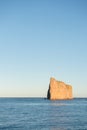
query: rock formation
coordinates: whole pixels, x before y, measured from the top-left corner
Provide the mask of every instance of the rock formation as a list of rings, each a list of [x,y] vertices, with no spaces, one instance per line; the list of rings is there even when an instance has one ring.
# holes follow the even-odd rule
[[[72,86],[65,84],[64,82],[58,81],[53,78],[51,78],[50,81],[49,87],[47,95],[47,98],[51,100],[58,100],[71,99],[73,98],[72,93]]]

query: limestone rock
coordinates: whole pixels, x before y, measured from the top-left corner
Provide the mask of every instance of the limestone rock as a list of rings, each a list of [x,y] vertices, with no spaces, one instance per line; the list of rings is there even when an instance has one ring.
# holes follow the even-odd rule
[[[53,78],[51,78],[50,81],[49,87],[47,95],[47,98],[51,100],[59,100],[68,99],[72,99],[73,98],[72,93],[72,86],[65,84],[64,82],[58,81]]]

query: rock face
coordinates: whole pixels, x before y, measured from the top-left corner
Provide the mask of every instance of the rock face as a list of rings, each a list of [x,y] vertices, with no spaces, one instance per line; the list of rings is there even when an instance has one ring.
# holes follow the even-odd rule
[[[51,78],[50,81],[49,87],[47,95],[47,98],[51,100],[58,100],[71,99],[73,98],[72,93],[72,86],[65,84],[64,82],[58,81],[53,78]]]

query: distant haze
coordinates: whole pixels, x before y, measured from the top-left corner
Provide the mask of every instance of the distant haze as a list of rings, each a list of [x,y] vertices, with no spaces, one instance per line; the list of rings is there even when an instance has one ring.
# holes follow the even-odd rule
[[[87,0],[13,0],[1,0],[0,3],[0,97],[46,97],[50,79],[50,77],[54,77],[58,80],[63,81],[73,86],[73,93],[74,97],[87,97]]]

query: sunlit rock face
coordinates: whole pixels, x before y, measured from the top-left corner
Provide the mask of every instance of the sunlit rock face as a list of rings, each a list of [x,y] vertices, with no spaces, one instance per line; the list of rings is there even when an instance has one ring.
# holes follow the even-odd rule
[[[72,93],[72,86],[65,84],[64,82],[58,81],[53,78],[51,78],[50,81],[49,87],[47,95],[47,98],[51,100],[58,100],[71,99],[73,98]]]

